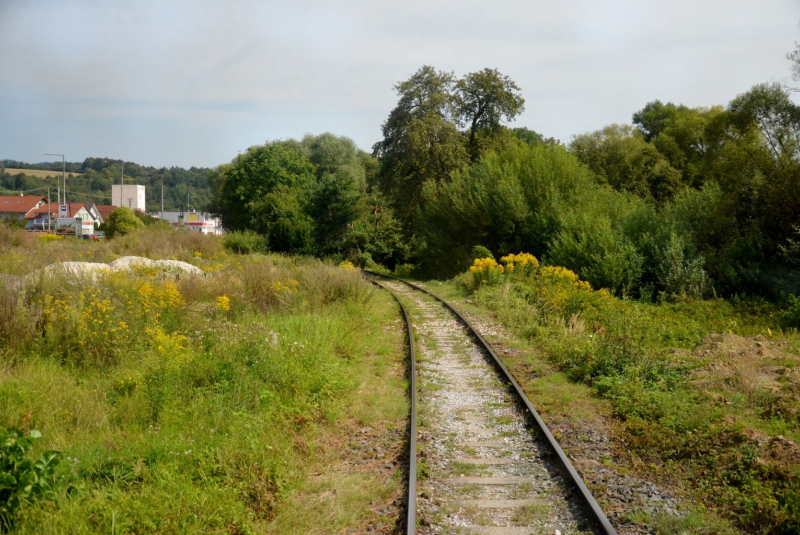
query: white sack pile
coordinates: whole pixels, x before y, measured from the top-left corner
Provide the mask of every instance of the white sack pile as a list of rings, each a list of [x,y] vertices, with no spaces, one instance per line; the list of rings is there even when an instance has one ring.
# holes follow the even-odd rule
[[[200,268],[185,262],[174,260],[152,260],[147,258],[132,256],[126,256],[113,261],[109,264],[86,262],[63,262],[49,265],[44,269],[47,274],[63,273],[73,275],[94,277],[99,273],[123,272],[136,268],[154,268],[169,278],[178,278],[185,275],[204,275]]]

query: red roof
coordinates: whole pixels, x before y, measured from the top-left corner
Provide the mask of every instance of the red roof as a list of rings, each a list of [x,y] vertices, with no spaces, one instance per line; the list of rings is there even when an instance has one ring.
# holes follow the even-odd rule
[[[102,220],[105,221],[110,213],[117,208],[117,206],[109,205],[95,205],[98,211]]]
[[[0,196],[0,213],[11,213],[26,214],[32,210],[38,203],[44,201],[46,204],[46,198],[34,196]]]
[[[87,212],[91,213],[88,206],[82,203],[67,203],[67,214],[63,216],[64,217],[73,218],[82,208],[86,208]],[[47,204],[46,204],[31,212],[26,215],[26,219],[42,218],[47,216]],[[52,218],[57,218],[62,217],[58,204],[53,202],[51,206],[53,211],[51,215]]]

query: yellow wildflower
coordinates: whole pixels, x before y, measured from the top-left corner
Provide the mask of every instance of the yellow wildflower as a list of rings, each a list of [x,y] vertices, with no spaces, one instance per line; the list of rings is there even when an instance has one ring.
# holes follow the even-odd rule
[[[230,306],[230,299],[226,294],[221,296],[217,297],[215,307],[219,310],[223,312],[229,312],[231,307]]]

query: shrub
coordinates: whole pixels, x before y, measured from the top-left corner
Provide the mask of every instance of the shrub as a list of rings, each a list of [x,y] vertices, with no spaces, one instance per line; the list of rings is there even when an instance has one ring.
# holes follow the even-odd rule
[[[236,231],[228,233],[223,237],[222,242],[224,248],[228,251],[239,254],[265,253],[268,252],[268,241],[266,237],[249,230],[243,231]]]
[[[29,437],[25,437],[22,431],[13,428],[9,429],[0,428],[0,529],[4,532],[10,531],[14,526],[19,508],[25,503],[50,495],[56,486],[57,480],[55,469],[60,462],[60,453],[53,451],[46,451],[34,462],[26,456],[33,446],[33,440],[42,437],[38,431],[32,430]]]
[[[538,259],[534,256],[528,253],[524,253],[520,252],[519,254],[510,254],[501,258],[501,262],[504,266],[507,273],[515,275],[518,278],[524,278],[533,275],[538,269],[540,265]]]
[[[469,270],[472,276],[472,289],[478,288],[483,284],[487,284],[491,285],[499,283],[504,272],[504,267],[496,262],[493,258],[476,258]]]
[[[790,295],[787,300],[788,307],[783,316],[781,325],[784,329],[789,328],[800,329],[800,300],[796,296]]]
[[[487,248],[481,245],[475,245],[472,249],[472,254],[474,258],[490,258],[495,261],[495,258],[491,251]]]
[[[410,278],[414,277],[417,269],[415,265],[411,264],[399,264],[395,266],[393,274],[397,277],[402,278]]]
[[[667,293],[698,299],[702,298],[708,285],[708,278],[703,268],[703,259],[699,257],[691,258],[686,253],[683,241],[673,232],[666,244],[660,248],[658,262],[656,269],[658,281]]]
[[[172,229],[172,225],[167,220],[163,219],[150,215],[139,209],[134,211],[137,218],[138,218],[143,222],[145,226],[149,227],[153,227],[153,226],[164,229]]]
[[[125,207],[121,207],[114,210],[110,213],[106,222],[106,236],[110,239],[116,236],[123,236],[137,230],[145,227],[145,225],[130,208]]]

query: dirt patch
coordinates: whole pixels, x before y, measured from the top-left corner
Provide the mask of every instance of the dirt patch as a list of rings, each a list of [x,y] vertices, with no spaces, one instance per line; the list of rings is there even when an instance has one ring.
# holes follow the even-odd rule
[[[772,342],[760,336],[747,338],[731,334],[721,334],[711,333],[687,356],[689,364],[697,367],[689,374],[695,387],[704,392],[720,406],[729,406],[751,412],[761,418],[780,417],[788,421],[797,420],[800,415],[800,357],[788,352],[786,341]]]

